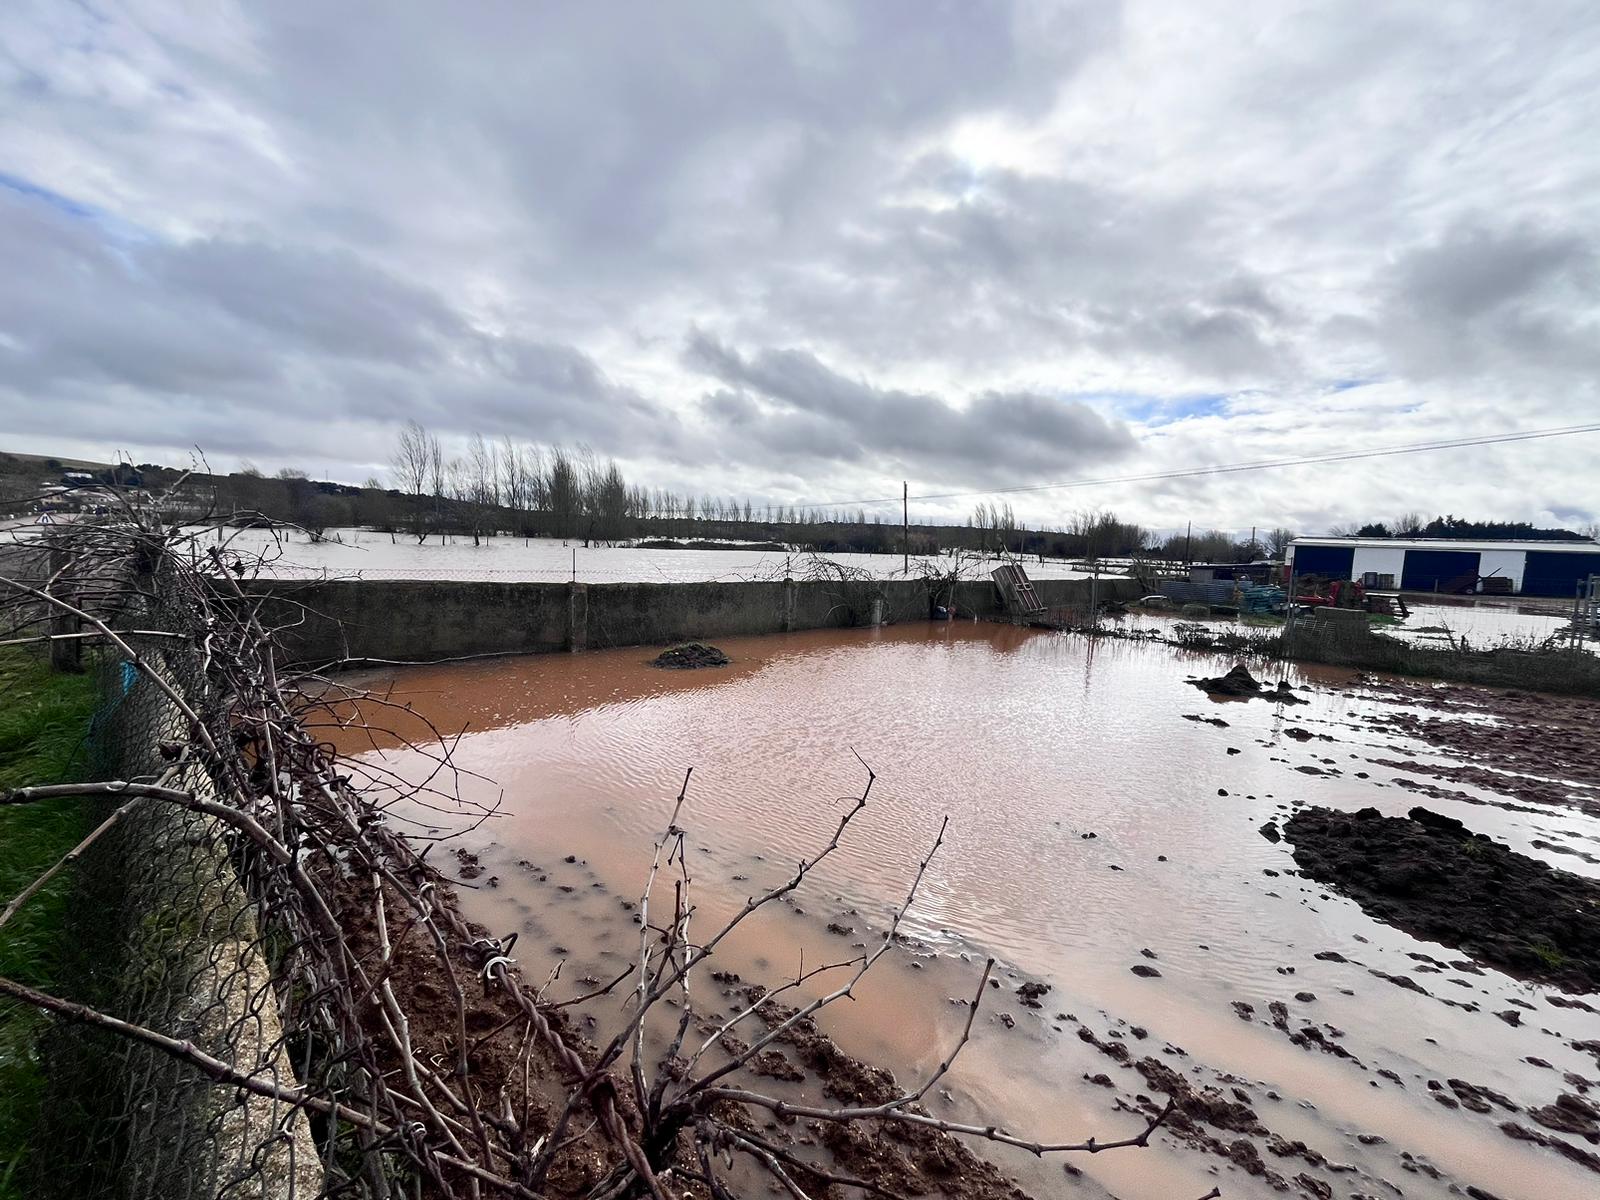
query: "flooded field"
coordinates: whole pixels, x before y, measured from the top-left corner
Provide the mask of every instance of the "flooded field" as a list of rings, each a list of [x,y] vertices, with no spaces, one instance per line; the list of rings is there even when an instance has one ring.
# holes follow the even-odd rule
[[[1600,1085],[1600,1006],[1471,962],[1471,954],[1411,937],[1302,875],[1278,829],[1299,805],[1403,815],[1418,803],[1562,869],[1600,878],[1600,760],[1536,747],[1463,772],[1479,736],[1488,748],[1508,717],[1443,701],[1425,685],[1361,681],[1351,672],[1292,667],[1282,674],[1308,704],[1215,701],[1185,681],[1233,664],[1156,645],[962,623],[723,640],[733,666],[697,672],[660,672],[640,649],[408,670],[367,677],[460,738],[461,793],[500,814],[446,845],[475,858],[461,892],[467,913],[497,934],[519,932],[517,955],[530,981],[563,964],[551,995],[575,995],[619,973],[638,941],[629,911],[687,768],[694,768],[684,817],[705,928],[817,851],[867,778],[857,754],[878,776],[846,842],[788,906],[747,925],[717,953],[715,964],[748,980],[775,980],[878,938],[946,816],[951,824],[906,924],[915,941],[877,966],[856,1001],[828,1009],[823,1025],[845,1049],[913,1081],[931,1070],[958,1037],[986,955],[1001,963],[967,1046],[929,1108],[958,1120],[997,1120],[1025,1136],[1114,1138],[1139,1131],[1138,1100],[1166,1070],[1220,1095],[1216,1123],[1158,1137],[1150,1150],[1039,1161],[1023,1153],[991,1154],[1034,1195],[1111,1193],[1126,1200],[1193,1200],[1217,1185],[1225,1196],[1588,1198],[1600,1193],[1580,1115],[1561,1133],[1529,1112]],[[1550,728],[1593,727],[1589,702],[1563,700]],[[428,764],[415,753],[384,747],[388,764],[419,778]],[[1015,994],[1025,981],[1049,985],[1036,1009]]]
[[[1383,632],[1424,645],[1440,646],[1459,645],[1464,637],[1471,648],[1484,649],[1507,643],[1530,644],[1559,635],[1570,626],[1570,605],[1547,600],[1533,605],[1519,605],[1513,602],[1481,602],[1471,605],[1410,603],[1411,616],[1401,624],[1385,628]]]
[[[267,573],[286,578],[440,579],[445,580],[491,579],[508,582],[670,582],[781,580],[788,571],[801,578],[809,555],[768,550],[690,549],[649,549],[627,546],[586,546],[579,540],[503,537],[487,538],[475,547],[471,537],[432,538],[420,546],[414,538],[363,529],[334,529],[320,542],[294,531],[226,530],[229,545],[247,555],[263,555],[270,563]],[[828,554],[828,561],[870,572],[874,577],[889,578],[902,574],[903,558],[896,554]],[[1029,563],[1031,577],[1042,579],[1090,577],[1062,563]],[[910,565],[913,577],[928,563],[948,571],[949,559],[912,556]]]

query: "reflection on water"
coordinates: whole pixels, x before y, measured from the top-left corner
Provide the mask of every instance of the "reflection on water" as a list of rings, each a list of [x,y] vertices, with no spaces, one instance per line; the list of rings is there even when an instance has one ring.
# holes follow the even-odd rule
[[[656,671],[640,649],[411,670],[375,677],[448,731],[468,730],[457,751],[463,765],[495,782],[463,780],[473,799],[502,801],[503,815],[465,839],[497,883],[466,894],[470,914],[498,931],[525,930],[524,969],[539,978],[562,956],[569,979],[615,975],[634,932],[617,900],[639,889],[650,847],[688,766],[695,768],[685,820],[697,844],[696,873],[708,922],[814,853],[866,778],[857,754],[878,777],[850,838],[788,910],[761,921],[727,951],[734,968],[784,972],[881,928],[946,815],[951,828],[908,924],[940,954],[892,966],[832,1027],[848,1048],[883,1059],[905,1078],[935,1061],[977,974],[959,955],[996,954],[1007,970],[1051,983],[1043,1019],[1013,1005],[1015,1030],[997,1023],[1009,987],[953,1075],[955,1111],[986,1109],[1038,1134],[1116,1133],[1106,1094],[1079,1079],[1108,1068],[1055,1012],[1098,1027],[1123,1017],[1187,1054],[1173,1061],[1233,1072],[1285,1097],[1262,1115],[1272,1128],[1382,1178],[1398,1177],[1401,1149],[1425,1155],[1447,1173],[1443,1181],[1405,1174],[1406,1195],[1444,1195],[1451,1179],[1502,1195],[1593,1196],[1597,1177],[1431,1102],[1425,1081],[1460,1076],[1536,1106],[1554,1100],[1560,1075],[1521,1062],[1529,1054],[1576,1072],[1594,1065],[1538,1025],[1577,1039],[1600,1036],[1595,1016],[1551,1008],[1516,1030],[1492,1018],[1511,994],[1539,1005],[1540,991],[1491,973],[1447,990],[1481,1009],[1472,1013],[1376,980],[1364,967],[1408,973],[1421,945],[1295,878],[1288,850],[1256,832],[1295,801],[1404,813],[1417,799],[1365,760],[1390,753],[1392,737],[1362,731],[1373,705],[1342,671],[1287,668],[1292,685],[1314,684],[1309,707],[1213,701],[1183,681],[1232,664],[1155,646],[961,623],[725,640],[732,668],[685,673]],[[1101,1157],[1078,1164],[1127,1197],[1205,1192],[1215,1159],[1167,1154]],[[1276,1031],[1234,1016],[1235,999],[1264,1010],[1275,999],[1344,1031],[1343,1043],[1371,1069],[1391,1068],[1406,1086],[1290,1044]],[[1580,818],[1429,801],[1525,852],[1541,831],[1596,835]],[[1230,1171],[1227,1195],[1270,1194],[1263,1183]],[[1162,975],[1149,980],[1129,974],[1148,949]],[[1318,961],[1331,948],[1365,964]],[[1382,1134],[1384,1145],[1358,1143],[1358,1132]]]

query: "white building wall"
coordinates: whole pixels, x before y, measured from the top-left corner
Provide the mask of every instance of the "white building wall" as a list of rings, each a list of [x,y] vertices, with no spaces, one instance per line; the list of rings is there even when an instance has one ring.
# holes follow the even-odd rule
[[[1395,586],[1399,587],[1403,571],[1405,550],[1391,547],[1358,544],[1353,552],[1352,579],[1359,581],[1366,572],[1394,575]]]
[[[1498,575],[1511,577],[1513,592],[1521,593],[1527,551],[1523,550],[1486,550],[1481,553],[1479,571],[1480,576]]]

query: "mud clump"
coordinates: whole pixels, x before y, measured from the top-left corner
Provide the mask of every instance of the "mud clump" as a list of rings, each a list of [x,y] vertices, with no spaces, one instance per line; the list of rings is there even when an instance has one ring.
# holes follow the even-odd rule
[[[870,1180],[889,1193],[910,1196],[937,1194],[956,1200],[1028,1200],[1025,1194],[993,1164],[981,1158],[950,1134],[927,1126],[874,1120],[857,1122],[810,1121],[805,1127],[810,1137],[831,1155],[834,1165],[849,1175]],[[820,1084],[823,1095],[849,1106],[883,1105],[903,1094],[892,1073],[861,1062],[844,1052],[808,1018],[801,1017],[783,1029],[776,1039],[791,1048],[798,1065],[780,1054],[781,1063],[768,1061],[776,1078],[790,1078],[788,1071],[802,1068]],[[747,985],[741,989],[745,1001],[758,1005],[758,1017],[772,1030],[798,1016],[797,1010],[768,999],[760,985]],[[799,1181],[809,1195],[833,1194],[825,1177],[799,1169]]]
[[[1530,1111],[1530,1116],[1540,1124],[1555,1131],[1582,1136],[1592,1144],[1600,1144],[1600,1109],[1581,1097],[1572,1093],[1562,1093],[1554,1103]]]
[[[1418,806],[1405,818],[1388,818],[1372,807],[1349,813],[1320,808],[1302,809],[1283,826],[1297,863],[1308,876],[1353,898],[1371,915],[1413,935],[1450,946],[1514,976],[1580,992],[1600,990],[1600,883],[1556,869],[1467,829],[1462,823]]]
[[[1144,1056],[1133,1065],[1153,1089],[1167,1093],[1176,1103],[1176,1117],[1169,1122],[1178,1132],[1185,1132],[1196,1123],[1227,1131],[1265,1136],[1268,1132],[1253,1109],[1247,1104],[1227,1098],[1217,1089],[1208,1087],[1196,1089],[1185,1078],[1157,1059]]]
[[[1051,990],[1051,985],[1037,982],[1027,982],[1015,989],[1021,1005],[1036,1009],[1042,1008],[1041,998]]]
[[[679,645],[662,652],[652,661],[652,665],[665,669],[697,669],[730,665],[731,660],[721,649],[703,643],[692,642]]]
[[[1284,681],[1279,681],[1275,687],[1266,686],[1252,676],[1244,664],[1236,664],[1228,673],[1217,677],[1193,679],[1188,681],[1207,694],[1220,697],[1245,699],[1260,698],[1283,703],[1310,703],[1294,693],[1293,689]]]

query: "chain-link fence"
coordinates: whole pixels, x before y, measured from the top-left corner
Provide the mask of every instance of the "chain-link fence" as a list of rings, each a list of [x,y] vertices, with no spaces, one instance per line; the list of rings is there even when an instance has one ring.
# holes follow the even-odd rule
[[[89,808],[86,824],[105,831],[75,856],[59,999],[167,1037],[278,1088],[296,1086],[280,1004],[293,997],[275,987],[269,958],[279,931],[259,923],[258,899],[246,886],[252,868],[226,827],[213,816],[139,795],[110,795],[76,801]],[[36,1145],[17,1170],[23,1194],[41,1196],[201,1197],[317,1195],[321,1169],[305,1118],[282,1100],[225,1089],[192,1062],[108,1025],[65,1019],[51,1024],[38,1047],[47,1087]],[[98,675],[102,700],[85,739],[80,773],[94,780],[133,781],[213,800],[218,792],[205,758],[185,752],[193,731],[177,697],[228,743],[227,725],[190,638],[166,636],[184,628],[186,614],[164,597],[182,594],[170,564],[153,564],[140,582],[132,557],[115,565],[101,554],[93,565],[55,537],[48,575],[33,570],[31,584],[77,608],[114,618],[129,653],[95,650],[84,664]],[[48,601],[32,596],[33,603],[11,607],[13,633],[59,614]]]
[[[396,803],[456,804],[451,746],[406,709],[404,734],[385,722],[394,705],[326,678],[296,674],[278,656],[280,630],[264,624],[247,560],[139,511],[53,529],[0,568],[0,621],[12,641],[36,640],[99,671],[104,701],[93,725],[86,782],[21,787],[0,795],[4,806],[73,801],[90,806],[83,839],[0,912],[0,926],[55,874],[74,877],[67,967],[49,991],[0,976],[0,1000],[32,1006],[52,1021],[39,1049],[51,1092],[25,1176],[26,1195],[176,1200],[335,1197],[721,1199],[774,1183],[798,1197],[885,1189],[837,1168],[862,1146],[892,1147],[918,1194],[957,1171],[973,1200],[1013,1195],[1005,1179],[951,1136],[957,1133],[1042,1153],[1145,1145],[1178,1104],[1152,1105],[1144,1130],[1120,1141],[1040,1144],[992,1127],[936,1119],[919,1105],[970,1036],[990,971],[980,979],[961,1040],[921,1087],[901,1089],[879,1072],[852,1103],[807,1104],[772,1094],[753,1064],[780,1041],[836,1063],[812,1021],[892,949],[938,841],[876,945],[772,987],[691,988],[716,946],[753,912],[790,896],[837,847],[872,791],[873,773],[824,846],[717,930],[689,932],[695,910],[679,799],[637,906],[639,955],[615,980],[563,1002],[527,988],[516,969],[513,935],[499,940],[465,922],[419,835],[401,837],[388,821]],[[381,757],[337,755],[317,733],[328,725],[432,759],[420,780],[391,773]],[[568,1016],[625,984],[622,1025],[604,1046],[589,1046]],[[828,602],[872,620],[883,584],[845,569],[828,576]],[[855,1160],[867,1172],[886,1171],[878,1151]]]

